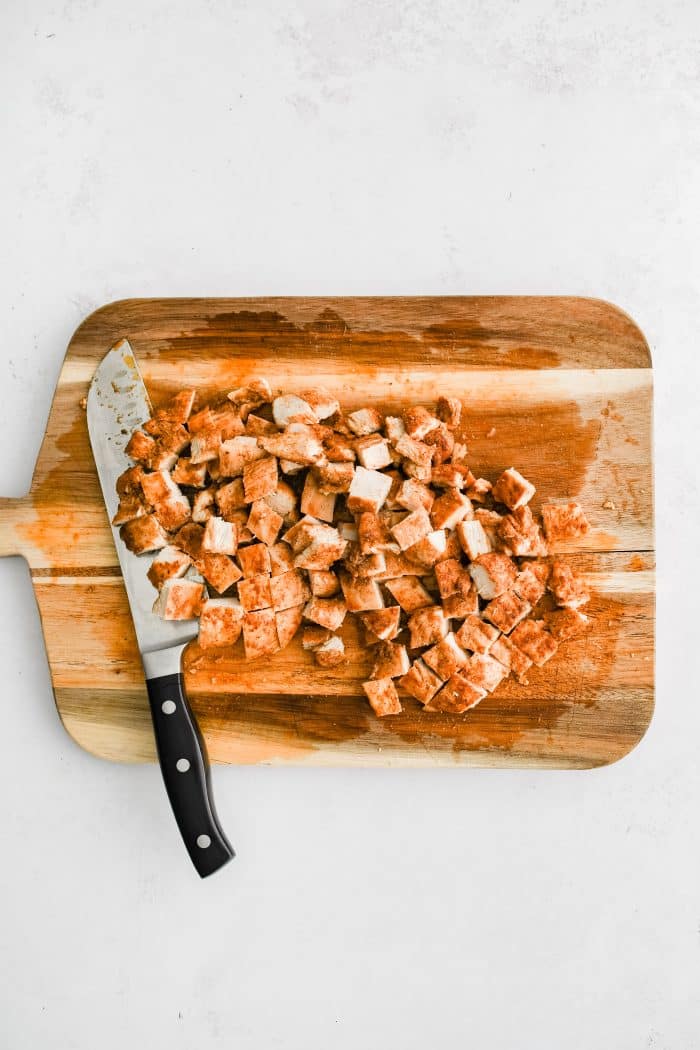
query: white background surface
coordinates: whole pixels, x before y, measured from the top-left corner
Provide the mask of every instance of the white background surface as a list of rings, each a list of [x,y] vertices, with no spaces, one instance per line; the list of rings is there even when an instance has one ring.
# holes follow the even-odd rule
[[[600,295],[627,308],[647,334],[655,361],[658,536],[658,697],[653,729],[633,754],[612,768],[586,773],[216,769],[218,809],[240,856],[222,874],[200,884],[184,855],[155,767],[113,767],[82,754],[64,733],[54,711],[41,633],[27,569],[19,558],[0,563],[2,700],[0,927],[0,1045],[8,1050],[154,1048],[482,1048],[685,1050],[700,1046],[699,698],[697,694],[698,292],[700,285],[700,7],[689,2],[341,2],[5,1],[0,8],[0,203],[2,495],[26,492],[67,341],[83,316],[106,301],[132,295],[358,293],[566,293]]]

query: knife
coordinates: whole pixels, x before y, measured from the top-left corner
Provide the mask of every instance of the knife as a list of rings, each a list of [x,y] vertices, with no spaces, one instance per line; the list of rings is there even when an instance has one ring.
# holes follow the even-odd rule
[[[144,669],[160,768],[173,812],[190,857],[201,878],[210,875],[232,859],[234,853],[218,821],[211,792],[208,759],[204,742],[186,696],[181,665],[183,650],[197,635],[197,620],[166,621],[151,611],[156,594],[146,575],[155,554],[133,555],[121,540],[118,527],[111,526]],[[151,404],[130,344],[122,338],[104,357],[93,377],[87,399],[87,422],[91,445],[110,523],[118,508],[116,480],[132,463],[126,454],[125,447],[133,431],[143,425],[152,415]]]

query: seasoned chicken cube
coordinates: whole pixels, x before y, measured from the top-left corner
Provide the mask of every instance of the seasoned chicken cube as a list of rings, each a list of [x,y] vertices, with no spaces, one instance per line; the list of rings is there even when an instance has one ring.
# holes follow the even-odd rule
[[[271,509],[281,517],[286,525],[291,525],[299,519],[299,514],[297,508],[297,498],[296,494],[290,485],[282,479],[279,478],[275,492],[270,494],[265,497],[265,501]]]
[[[160,422],[169,422],[175,424],[183,424],[187,422],[189,418],[193,407],[195,396],[195,389],[181,390],[161,406],[157,410],[154,414],[154,419]]]
[[[475,653],[469,660],[463,670],[464,677],[476,688],[482,689],[489,693],[494,691],[508,674],[506,668],[497,660],[487,654]]]
[[[141,485],[146,501],[154,508],[154,512],[158,520],[167,531],[174,531],[190,519],[191,511],[189,501],[167,471],[160,470],[153,473],[142,475]]]
[[[165,581],[153,606],[153,612],[165,620],[185,620],[197,618],[200,614],[201,609],[206,596],[206,590],[201,583],[191,580],[179,578],[172,578]]]
[[[323,438],[323,448],[326,456],[329,463],[343,463],[353,465],[356,459],[356,455],[354,447],[354,440],[336,432],[332,432]]]
[[[329,523],[333,522],[336,498],[336,494],[325,494],[321,492],[317,480],[312,471],[309,471],[306,477],[300,504],[302,513]]]
[[[480,555],[490,553],[492,549],[492,545],[481,523],[477,520],[462,520],[456,526],[456,532],[463,550],[470,560],[475,561]]]
[[[272,545],[269,549],[270,568],[269,570],[273,576],[281,575],[293,569],[293,553],[287,544],[281,541]]]
[[[279,648],[284,649],[291,641],[297,632],[301,624],[303,616],[303,606],[302,604],[282,610],[276,611],[275,616],[276,629],[278,638]]]
[[[436,486],[444,488],[460,490],[464,488],[466,484],[466,473],[464,469],[457,465],[451,463],[443,462],[444,463],[433,464],[431,476],[431,483]]]
[[[511,672],[520,683],[527,684],[526,673],[532,666],[532,662],[526,654],[517,648],[507,636],[502,635],[493,643],[488,654],[502,663],[506,670]]]
[[[437,407],[436,414],[439,420],[443,422],[449,427],[454,429],[458,427],[460,423],[462,406],[460,401],[456,398],[440,396],[437,402]]]
[[[276,615],[273,609],[267,608],[261,610],[245,612],[243,623],[243,636],[246,658],[250,660],[271,655],[279,650],[279,643],[277,631]]]
[[[203,604],[200,615],[199,628],[199,644],[202,649],[229,647],[235,645],[241,635],[244,612],[243,608],[237,600],[229,598],[207,599]]]
[[[560,505],[547,504],[542,507],[542,513],[545,535],[550,542],[574,539],[584,536],[589,530],[589,524],[582,509],[578,503],[574,502]]]
[[[362,466],[368,469],[378,470],[391,465],[392,459],[387,441],[378,434],[373,434],[357,439],[355,445],[357,456]]]
[[[528,505],[523,505],[511,513],[503,517],[497,527],[497,534],[500,546],[503,551],[515,556],[524,556],[546,554],[546,546],[538,524],[535,521]]]
[[[442,559],[446,557],[447,543],[447,537],[444,530],[437,530],[430,533],[425,537],[409,547],[405,553],[408,558],[427,568],[432,568]]]
[[[387,641],[396,637],[400,630],[400,606],[392,606],[387,608],[360,614],[360,618],[366,630],[374,639]]]
[[[231,478],[243,475],[245,466],[259,460],[267,459],[264,449],[259,446],[258,438],[241,435],[232,438],[221,443],[218,453],[219,462],[222,476]],[[263,438],[260,441],[268,440]]]
[[[300,421],[315,423],[318,419],[310,404],[302,398],[292,394],[276,397],[272,403],[272,412],[274,421],[278,426],[285,427],[291,422]]]
[[[407,576],[386,580],[386,586],[392,596],[407,613],[412,613],[419,609],[433,605],[433,599],[421,582],[414,577]]]
[[[117,482],[117,489],[119,496],[118,510],[112,519],[112,525],[116,526],[124,524],[137,518],[146,516],[149,512],[141,488],[141,476],[143,472],[141,466],[135,466],[126,471]],[[133,479],[131,484],[124,483],[122,491],[118,492],[120,482],[128,474]]]
[[[408,673],[411,663],[404,645],[388,641],[381,641],[374,650],[375,658],[371,675],[371,679],[398,678]]]
[[[431,447],[425,443],[417,439],[405,434],[395,442],[394,447],[399,454],[407,460],[416,465],[426,469],[430,472],[433,453]]]
[[[492,492],[492,484],[486,479],[480,478],[474,480],[472,484],[468,484],[467,491],[467,495],[473,502],[480,503],[485,503],[487,496]]]
[[[338,593],[340,589],[339,580],[335,573],[328,570],[312,570],[308,572],[309,583],[311,594],[317,597],[332,597]]]
[[[590,600],[590,593],[583,579],[567,564],[559,560],[555,560],[552,564],[548,584],[548,588],[553,595],[557,605],[573,609],[585,604]]]
[[[467,496],[455,489],[447,489],[441,496],[436,499],[432,507],[430,516],[435,529],[453,529],[462,521],[473,517],[473,508],[471,502]]]
[[[425,568],[417,563],[412,561],[405,553],[396,554],[387,550],[384,554],[386,569],[378,578],[382,580],[386,580],[398,578],[405,576],[420,576],[425,575]]]
[[[366,511],[378,512],[384,503],[392,484],[391,478],[377,471],[358,466],[355,470],[347,498],[347,506],[349,511],[353,513],[360,513]]]
[[[314,658],[317,664],[324,668],[331,668],[336,667],[344,663],[346,659],[344,641],[338,636],[334,635],[314,649]]]
[[[430,517],[424,508],[420,508],[407,514],[400,522],[389,530],[403,552],[431,533],[433,529]]]
[[[424,440],[426,445],[430,446],[432,453],[432,467],[447,465],[452,458],[456,442],[452,431],[447,428],[444,423],[440,422],[438,427],[429,433]],[[453,462],[453,466],[459,469],[465,480],[468,474],[468,469],[460,464]]]
[[[382,418],[378,412],[372,408],[364,408],[353,412],[347,416],[347,423],[352,433],[359,437],[365,436],[381,430],[382,424]]]
[[[484,618],[492,623],[506,635],[532,611],[531,604],[517,596],[512,590],[502,594],[487,605],[483,612]]]
[[[544,621],[547,628],[554,638],[559,642],[578,637],[586,628],[591,620],[576,608],[563,608],[558,610],[544,613]]]
[[[216,516],[211,516],[207,521],[202,539],[202,550],[227,555],[235,555],[237,548],[237,533],[235,524],[226,521]]]
[[[399,685],[415,699],[424,705],[428,703],[443,684],[440,678],[424,663],[422,659],[418,658],[412,664],[410,669],[399,681]]]
[[[272,496],[277,490],[278,482],[277,459],[272,456],[267,456],[247,463],[243,467],[243,481],[246,503],[251,503]]]
[[[450,558],[437,563],[434,569],[439,593],[442,598],[446,598],[459,591],[461,582],[463,579],[465,571],[460,561],[455,558]]]
[[[353,577],[343,570],[340,574],[341,587],[349,611],[356,612],[379,610],[384,608],[384,603],[381,591],[377,582],[371,578]]]
[[[320,386],[307,391],[302,392],[302,397],[311,408],[317,419],[321,421],[328,419],[340,411],[340,405],[338,399],[325,388]]]
[[[180,456],[172,472],[172,480],[178,484],[196,488],[203,488],[206,483],[207,468],[205,463],[197,464],[193,464],[191,458]]]
[[[392,679],[387,678],[363,682],[362,686],[375,713],[379,717],[398,714],[403,710]]]
[[[238,583],[238,591],[241,604],[246,612],[272,608],[273,602],[271,590],[271,577],[259,575],[242,579]]]
[[[539,562],[530,562],[520,571],[513,586],[513,591],[520,597],[534,606],[543,596],[549,576],[550,568],[547,563]]]
[[[167,421],[153,418],[144,423],[143,429],[150,435],[156,439],[158,449],[164,453],[171,453],[177,456],[190,444],[190,436],[184,426]]]
[[[257,442],[269,454],[298,465],[309,466],[325,462],[326,455],[322,444],[312,427],[304,427],[299,430],[292,431],[288,428],[283,433],[258,437]]]
[[[201,525],[190,522],[180,528],[172,540],[172,544],[189,555],[195,561],[200,555],[204,529]]]
[[[255,413],[249,412],[246,419],[245,426],[245,435],[255,437],[277,433],[278,429],[275,423],[262,417]]]
[[[294,561],[295,567],[310,570],[330,570],[335,562],[344,555],[348,541],[342,540],[336,530],[328,529],[326,533],[318,535],[312,542],[296,555]]]
[[[512,467],[505,470],[492,488],[493,499],[506,505],[510,510],[514,510],[528,503],[535,494],[536,488],[516,470]]]
[[[422,659],[438,676],[441,680],[446,681],[461,667],[468,661],[467,653],[460,647],[453,633],[449,632],[443,639],[422,654]]]
[[[239,568],[227,555],[203,552],[194,562],[195,567],[212,587],[221,595],[242,577]]]
[[[471,487],[475,481],[474,477],[467,465],[468,448],[465,443],[455,441],[452,452],[451,458],[452,462],[461,467],[466,471],[466,481],[467,487]]]
[[[333,635],[328,629],[317,626],[305,626],[303,631],[302,640],[302,648],[306,651],[313,650],[330,639]]]
[[[287,475],[295,475],[301,473],[305,467],[301,464],[282,458],[281,457],[278,462],[279,468],[281,472]]]
[[[322,598],[312,597],[305,605],[303,612],[306,619],[330,630],[335,631],[340,627],[348,610],[346,602],[341,598]]]
[[[410,437],[422,440],[432,431],[440,425],[440,421],[422,406],[414,406],[407,409],[403,412],[403,420],[406,432]]]
[[[481,524],[493,550],[500,548],[499,530],[503,520],[503,516],[496,512],[482,507],[475,508],[475,518]]]
[[[202,464],[206,464],[211,461],[218,459],[222,443],[221,430],[212,428],[195,433],[191,435],[190,462],[195,465]]]
[[[271,547],[276,541],[284,519],[272,509],[262,498],[252,503],[247,521],[247,527],[254,536]]]
[[[154,514],[148,514],[129,521],[122,525],[120,529],[120,537],[130,551],[135,554],[140,554],[164,548],[168,545],[168,536]]]
[[[314,539],[329,535],[329,526],[325,525],[314,517],[306,515],[288,529],[282,537],[282,541],[288,544],[294,553],[298,553],[311,544]]]
[[[304,573],[294,569],[282,574],[270,578],[270,590],[272,598],[272,605],[275,611],[282,611],[306,603],[311,596],[308,584]]]
[[[477,590],[473,588],[466,593],[458,592],[449,596],[443,600],[443,610],[446,617],[453,619],[462,620],[469,616],[478,614],[479,610],[479,602]]]
[[[549,632],[544,628],[543,621],[528,619],[519,624],[510,635],[510,641],[537,665],[541,666],[554,655],[558,648],[558,644]]]
[[[431,509],[435,500],[435,495],[429,487],[413,479],[410,478],[403,481],[397,491],[396,496],[396,500],[397,504],[409,511],[414,511],[421,508],[429,512]]]
[[[448,632],[449,625],[440,606],[433,605],[428,607],[418,609],[409,616],[408,623],[410,634],[410,645],[412,649],[425,647],[440,641]]]
[[[220,487],[216,491],[215,498],[217,506],[221,515],[226,520],[231,521],[235,520],[233,516],[236,511],[246,508],[246,503],[242,477],[237,477],[231,482]]]
[[[432,468],[430,464],[420,465],[405,458],[401,464],[404,473],[407,477],[425,484],[430,483],[432,472]]]
[[[324,495],[333,495],[348,492],[353,479],[355,470],[353,462],[330,462],[325,465],[315,468],[316,480],[319,492]]]
[[[463,669],[456,671],[424,709],[429,711],[454,714],[460,714],[477,705],[486,694],[485,690],[470,680],[465,674]]]
[[[257,576],[270,574],[272,570],[270,549],[264,543],[255,543],[248,546],[240,547],[238,551],[238,558],[244,577],[249,578]]]
[[[144,466],[148,467],[152,466],[152,462],[156,451],[156,443],[154,439],[140,430],[136,430],[132,434],[125,448],[126,455],[136,462]]]
[[[227,394],[228,399],[232,401],[234,405],[254,405],[258,406],[272,401],[272,391],[268,381],[263,378],[253,378],[248,384],[233,390]]]
[[[362,555],[369,555],[389,550],[398,552],[399,548],[397,543],[393,540],[386,522],[378,515],[372,512],[364,512],[357,518],[357,527],[359,550]]]
[[[499,630],[481,619],[478,614],[470,614],[465,619],[461,627],[456,633],[456,640],[462,648],[473,652],[486,654],[499,636]]]
[[[189,556],[171,544],[161,549],[153,558],[147,574],[149,580],[156,589],[160,590],[163,584],[167,579],[183,577],[193,562]]]
[[[244,433],[244,424],[239,411],[232,406],[224,406],[217,408],[206,407],[189,418],[188,427],[190,434],[200,436],[206,433],[218,435],[220,442]]]
[[[480,597],[489,601],[510,589],[515,581],[518,572],[516,564],[506,555],[494,552],[478,556],[469,566],[469,570]]]
[[[400,438],[406,434],[406,429],[403,421],[400,417],[386,416],[384,423],[384,429],[387,439],[394,445]]]

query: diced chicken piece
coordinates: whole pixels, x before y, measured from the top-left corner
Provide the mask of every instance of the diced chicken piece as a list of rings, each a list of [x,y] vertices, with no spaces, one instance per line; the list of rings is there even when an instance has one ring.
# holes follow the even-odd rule
[[[585,604],[590,600],[590,593],[583,579],[567,564],[559,560],[555,560],[552,564],[549,579],[547,586],[554,598],[557,605],[573,609]]]
[[[589,530],[589,524],[582,509],[578,503],[571,502],[563,505],[547,504],[542,507],[542,513],[545,535],[550,542],[554,542],[579,538],[585,535]]]
[[[340,589],[339,580],[335,573],[327,570],[311,570],[308,575],[311,594],[317,597],[332,597],[338,593]]]
[[[172,472],[172,477],[173,481],[180,485],[198,488],[203,488],[206,483],[207,468],[205,463],[197,464],[193,464],[190,457],[181,457],[178,460]]]
[[[472,484],[468,484],[467,491],[467,495],[473,502],[480,503],[484,503],[487,497],[492,492],[492,484],[486,479],[480,478],[474,480]]]
[[[468,497],[456,489],[447,489],[441,496],[436,499],[432,507],[430,516],[435,529],[452,529],[465,519],[473,518],[473,507]]]
[[[241,578],[241,572],[237,565],[227,556],[219,553],[203,552],[194,562],[195,567],[212,587],[220,594],[226,591]]]
[[[428,434],[440,425],[440,421],[422,406],[414,406],[407,409],[403,412],[403,420],[406,432],[411,437],[420,440],[424,439]]]
[[[424,442],[432,449],[432,461],[433,467],[448,464],[452,457],[455,445],[454,434],[442,422],[438,427],[425,436]],[[451,465],[460,471],[466,486],[466,478],[468,474],[468,469],[460,464],[454,463]]]
[[[311,408],[317,419],[322,421],[330,418],[340,411],[340,405],[338,399],[325,388],[320,386],[310,390],[302,392],[302,397]]]
[[[398,553],[399,547],[393,539],[383,518],[372,512],[364,512],[357,518],[357,529],[359,549],[362,555],[368,555],[389,550]]]
[[[554,655],[559,645],[545,628],[542,620],[527,619],[517,626],[510,636],[511,642],[527,656],[537,667],[541,666]]]
[[[482,689],[489,693],[494,691],[508,674],[508,672],[502,663],[487,654],[475,653],[469,660],[462,672],[464,676],[475,688]]]
[[[247,522],[248,529],[258,539],[270,546],[274,544],[283,525],[283,518],[273,510],[262,498],[254,502],[251,506]]]
[[[306,515],[285,532],[282,541],[288,544],[296,555],[311,543],[315,539],[328,534],[329,526],[323,524],[315,517]]]
[[[407,459],[403,459],[402,464],[402,468],[404,473],[407,477],[425,484],[430,482],[432,474],[432,468],[430,463],[424,465],[420,465]]]
[[[141,486],[141,479],[143,472],[139,465],[126,470],[117,481],[117,490],[119,497],[119,503],[117,511],[112,520],[112,525],[117,526],[122,525],[137,518],[145,516],[150,512],[144,498]],[[123,478],[130,476],[131,482],[123,482]],[[122,489],[120,493],[120,482],[122,483]]]
[[[217,434],[221,442],[244,433],[244,424],[239,411],[232,406],[227,405],[216,408],[206,407],[189,418],[188,423],[190,434],[200,436],[206,433]]]
[[[412,663],[410,670],[399,680],[399,685],[415,699],[424,705],[428,703],[442,686],[442,680],[419,658]]]
[[[159,590],[167,579],[182,577],[192,563],[191,557],[173,546],[169,545],[163,548],[153,558],[147,574],[148,578],[154,587]]]
[[[154,514],[148,514],[129,521],[122,525],[120,529],[120,537],[130,551],[135,554],[140,554],[161,549],[167,546],[169,541],[167,534]]]
[[[313,650],[327,641],[332,637],[332,633],[328,629],[317,626],[305,626],[303,631],[302,640],[302,648],[306,651]]]
[[[470,680],[465,674],[463,669],[456,671],[424,709],[429,711],[453,714],[460,714],[477,705],[486,694],[485,690]]]
[[[244,612],[243,608],[237,600],[229,598],[207,599],[202,606],[199,624],[199,644],[202,649],[229,647],[235,645],[241,635]]]
[[[250,660],[274,654],[279,648],[276,619],[276,615],[273,609],[266,608],[261,610],[245,612],[243,623],[243,636],[246,659]]]
[[[444,530],[435,530],[408,548],[405,553],[411,559],[428,568],[435,566],[445,555],[447,547],[447,537]]]
[[[270,571],[273,576],[281,575],[293,569],[293,553],[288,545],[280,541],[269,547]]]
[[[374,408],[364,408],[353,412],[347,416],[347,423],[353,434],[359,437],[365,436],[381,430],[382,424],[382,417]]]
[[[366,511],[378,512],[384,503],[392,485],[391,478],[377,471],[371,470],[358,466],[355,470],[348,494],[347,501],[347,508],[353,513],[360,513]]]
[[[190,522],[181,527],[172,540],[173,545],[186,553],[195,561],[200,555],[204,529],[201,525]]]
[[[190,459],[191,463],[195,465],[208,463],[219,458],[220,449],[222,444],[221,430],[212,428],[195,433],[191,436]]]
[[[348,463],[353,464],[356,459],[356,455],[354,447],[354,442],[347,437],[338,433],[333,432],[323,438],[323,448],[328,461],[331,463]]]
[[[383,717],[401,713],[402,709],[401,704],[392,679],[387,678],[376,680],[367,681],[361,684],[377,717]]]
[[[341,625],[348,610],[346,602],[341,598],[322,598],[312,597],[306,604],[304,608],[304,617],[314,623],[333,631],[337,630]]]
[[[268,381],[263,378],[254,378],[248,384],[233,390],[227,394],[228,399],[235,405],[243,405],[245,404],[260,405],[268,403],[272,400],[272,391]]]
[[[337,531],[324,526],[327,530],[323,533],[318,533],[311,543],[296,555],[294,561],[295,567],[310,570],[330,570],[335,562],[344,555],[347,545],[347,541],[341,539]]]
[[[469,614],[456,634],[456,640],[462,648],[471,652],[484,654],[488,652],[498,637],[500,631],[490,624],[486,623],[476,614]]]
[[[425,574],[424,567],[413,561],[404,553],[397,554],[387,550],[384,554],[386,568],[384,572],[377,577],[382,580],[394,579],[406,576],[421,576]]]
[[[502,594],[487,605],[483,612],[484,618],[492,623],[506,635],[532,611],[531,604],[519,597],[511,590]]]
[[[396,637],[400,630],[400,606],[392,606],[387,608],[360,614],[360,619],[367,631],[378,640],[388,641]]]
[[[489,601],[510,589],[515,581],[518,571],[514,562],[505,554],[494,552],[478,556],[470,565],[469,570],[480,597]]]
[[[244,547],[239,547],[238,558],[244,577],[249,578],[270,574],[272,570],[270,548],[263,543],[255,543]]]
[[[244,545],[251,544],[255,538],[248,528],[247,524],[249,516],[248,507],[236,510],[231,513],[230,520],[236,525],[239,549]]]
[[[440,396],[437,402],[437,408],[436,412],[438,419],[445,423],[449,427],[456,428],[460,425],[462,407],[461,402],[456,398]]]
[[[453,633],[449,632],[443,639],[422,654],[422,659],[438,676],[443,681],[447,681],[458,669],[466,664],[468,658],[466,653],[459,645]]]
[[[465,571],[460,561],[455,558],[450,558],[437,563],[434,568],[439,593],[442,598],[446,598],[459,591],[461,582]]]
[[[393,678],[398,678],[407,674],[411,665],[405,646],[389,641],[382,641],[374,651],[375,658],[371,676],[372,679]]]
[[[535,521],[528,505],[523,505],[504,517],[498,525],[497,532],[499,545],[504,552],[517,556],[527,556],[547,554],[546,546],[538,524]]]
[[[514,592],[520,597],[534,606],[543,597],[550,572],[549,564],[542,562],[530,562],[520,571],[513,586]]]
[[[418,609],[409,616],[408,623],[410,634],[410,645],[412,649],[426,647],[438,642],[447,635],[449,625],[441,607],[434,605]]]
[[[153,612],[165,620],[183,620],[196,619],[200,614],[203,603],[206,597],[206,591],[202,584],[192,580],[177,578],[172,578],[165,581],[153,606]]]
[[[387,439],[394,445],[400,438],[406,434],[406,430],[404,422],[400,417],[386,416],[384,423],[384,429]]]
[[[253,412],[249,412],[246,419],[245,426],[245,436],[255,437],[277,433],[278,429],[275,423]]]
[[[378,434],[373,434],[357,439],[355,446],[358,459],[364,468],[374,470],[379,470],[391,465],[392,459],[387,441]]]
[[[274,492],[265,497],[265,501],[271,509],[281,517],[286,525],[292,525],[299,517],[297,509],[297,498],[296,494],[290,485],[282,479],[279,479],[276,488]]]
[[[276,435],[269,438],[259,438],[243,435],[239,435],[221,443],[218,454],[222,477],[237,477],[243,475],[245,466],[259,460],[266,459],[265,450],[259,446],[259,442],[275,439]]]
[[[330,462],[315,469],[316,479],[318,490],[322,495],[333,495],[349,491],[354,475],[355,470],[353,462]]]
[[[385,608],[381,590],[377,582],[371,578],[353,577],[343,570],[340,574],[340,582],[344,597],[349,611],[356,612],[379,610]]]
[[[431,475],[431,483],[438,487],[459,490],[464,489],[466,482],[466,476],[464,470],[458,466],[450,463],[433,464]]]
[[[346,659],[344,642],[340,637],[334,635],[314,649],[314,658],[317,664],[324,668],[334,668],[344,663]]]
[[[461,620],[473,615],[477,615],[479,611],[479,603],[478,594],[475,588],[473,588],[465,594],[458,592],[449,596],[443,600],[443,610],[447,618]]]
[[[272,411],[274,422],[279,426],[284,427],[291,422],[298,421],[317,422],[318,418],[307,401],[295,395],[289,394],[275,398],[272,404]]]
[[[277,611],[282,611],[307,602],[311,595],[304,573],[294,569],[282,574],[270,578],[270,590],[272,598],[272,606]]]
[[[225,520],[234,521],[234,512],[246,508],[246,503],[242,477],[237,477],[232,481],[216,489],[215,500],[221,515]]]
[[[260,446],[269,454],[302,466],[309,466],[325,462],[326,456],[321,442],[312,426],[303,426],[293,431],[289,427],[283,433],[265,436],[260,436],[257,440]]]
[[[403,552],[431,533],[433,529],[430,517],[424,507],[420,508],[407,514],[400,522],[391,528],[391,533]]]
[[[312,471],[308,471],[301,497],[301,510],[303,514],[309,515],[326,522],[333,522],[336,498],[336,494],[325,494],[321,492],[317,480]]]
[[[280,471],[284,474],[293,476],[302,472],[304,468],[302,464],[296,463],[280,457],[278,463]]]
[[[349,543],[343,559],[343,564],[348,573],[353,577],[364,577],[369,578],[383,576],[386,571],[386,562],[384,553],[380,551],[369,555],[362,555],[357,544]]]
[[[235,555],[237,548],[237,533],[235,524],[226,521],[216,516],[211,516],[206,524],[202,540],[202,550],[227,555]]]
[[[404,611],[412,613],[419,609],[434,605],[433,600],[429,593],[420,581],[414,577],[401,577],[399,578],[386,580],[386,587]]]
[[[493,643],[488,654],[502,663],[506,670],[511,672],[518,681],[527,684],[526,673],[532,666],[532,662],[526,654],[517,648],[507,636],[502,635]]]
[[[143,427],[146,432],[156,439],[158,449],[165,453],[172,453],[178,456],[190,443],[190,435],[184,426],[161,419],[153,418],[146,422]]]
[[[545,625],[554,638],[559,642],[575,638],[584,632],[591,620],[576,608],[563,608],[558,610],[544,613],[544,619]]]
[[[191,511],[189,501],[167,471],[162,470],[147,474],[142,474],[141,485],[146,500],[154,509],[154,513],[161,524],[167,531],[174,531],[190,519]]]
[[[246,502],[251,503],[273,495],[277,491],[278,482],[277,459],[269,455],[254,461],[246,463],[243,468],[243,483]]]
[[[432,449],[425,443],[405,433],[393,446],[401,456],[413,463],[421,467],[430,469],[432,462]]]
[[[461,560],[462,554],[462,548],[456,529],[447,531],[447,542],[445,554],[446,558]]]
[[[241,604],[246,612],[272,608],[273,603],[271,589],[271,577],[259,575],[240,580],[238,584],[238,591]]]
[[[195,397],[195,391],[192,389],[180,391],[158,408],[154,414],[154,421],[161,423],[183,424],[187,422],[191,413]]]
[[[516,470],[512,467],[505,470],[492,488],[492,494],[495,501],[505,504],[511,510],[515,510],[529,502],[535,494],[536,488]]]
[[[435,500],[435,495],[429,487],[421,483],[412,479],[406,479],[401,484],[396,494],[396,500],[397,504],[409,511],[414,511],[421,508],[429,512],[431,509]]]
[[[289,645],[301,625],[303,614],[303,606],[302,604],[282,610],[276,611],[275,617],[276,629],[278,638],[279,648],[282,649]]]

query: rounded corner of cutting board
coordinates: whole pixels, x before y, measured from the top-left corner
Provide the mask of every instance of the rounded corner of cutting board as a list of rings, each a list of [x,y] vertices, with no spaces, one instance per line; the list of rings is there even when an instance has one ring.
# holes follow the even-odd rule
[[[638,368],[653,370],[653,364],[651,352],[648,342],[640,326],[626,310],[617,304],[607,299],[596,297],[583,297],[587,303],[594,304],[603,309],[610,315],[611,320],[618,323],[623,322],[632,338],[636,341],[636,348],[638,355]]]

